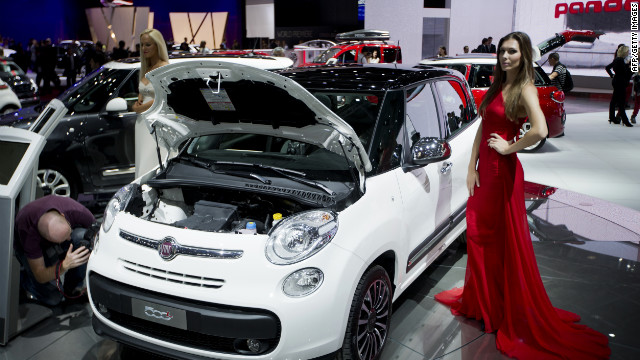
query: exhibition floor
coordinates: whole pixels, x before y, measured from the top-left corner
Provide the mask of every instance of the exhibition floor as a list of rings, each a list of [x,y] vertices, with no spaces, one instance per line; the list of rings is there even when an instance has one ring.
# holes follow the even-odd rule
[[[637,339],[640,331],[640,150],[640,126],[627,128],[607,124],[608,100],[569,97],[566,104],[569,113],[564,137],[548,140],[539,153],[519,155],[524,167],[526,180],[553,186],[561,189],[547,199],[527,202],[535,252],[544,284],[553,305],[582,315],[581,322],[609,336],[613,359],[640,359],[640,343]],[[507,359],[495,349],[495,335],[481,332],[479,322],[453,316],[447,307],[435,302],[434,294],[463,284],[466,265],[466,247],[456,242],[395,302],[391,331],[381,360],[452,359]],[[121,348],[112,341],[100,337],[92,331],[89,305],[83,304],[55,308],[53,317],[47,319],[10,341],[8,345],[0,348],[0,360],[45,359],[106,359],[149,358],[148,354]],[[572,192],[584,194],[597,198],[583,197]],[[608,203],[633,209],[621,209]]]

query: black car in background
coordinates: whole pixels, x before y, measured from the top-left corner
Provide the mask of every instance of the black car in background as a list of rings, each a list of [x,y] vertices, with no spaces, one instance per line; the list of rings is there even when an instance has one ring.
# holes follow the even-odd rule
[[[0,58],[0,78],[10,86],[21,102],[21,107],[26,107],[38,104],[40,100],[37,86],[16,63],[6,58]]]
[[[53,194],[72,197],[87,206],[99,208],[105,205],[118,189],[134,180],[135,172],[134,128],[138,114],[132,111],[131,107],[138,98],[139,70],[140,64],[138,59],[131,58],[110,62],[88,75],[57,97],[69,110],[49,137],[39,159],[38,184],[44,195]],[[27,128],[41,113],[46,104],[34,105],[0,116],[0,126],[4,125],[22,128]],[[211,55],[185,55],[169,59],[170,62],[196,60],[200,58],[215,57]],[[111,112],[106,110],[111,102],[116,103],[126,100],[128,110]],[[277,64],[287,63],[282,68],[292,65],[292,61],[271,58]],[[240,56],[223,56],[229,58],[253,57],[249,55]]]

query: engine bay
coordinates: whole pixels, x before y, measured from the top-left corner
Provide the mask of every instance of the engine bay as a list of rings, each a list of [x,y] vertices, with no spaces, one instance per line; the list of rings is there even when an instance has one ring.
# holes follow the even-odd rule
[[[206,187],[186,187],[156,188],[146,185],[142,185],[137,188],[125,211],[139,217],[150,221],[187,229],[191,229],[210,232],[235,233],[249,233],[266,234],[274,225],[274,213],[276,220],[304,211],[313,209],[313,207],[282,197],[238,190],[230,190]],[[253,226],[248,223],[255,224],[255,231],[245,231]]]

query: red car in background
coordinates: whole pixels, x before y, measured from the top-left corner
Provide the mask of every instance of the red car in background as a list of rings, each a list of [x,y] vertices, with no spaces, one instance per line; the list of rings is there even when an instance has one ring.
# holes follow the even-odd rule
[[[402,63],[402,56],[400,46],[387,42],[390,38],[388,31],[372,30],[359,30],[355,31],[338,34],[335,39],[341,43],[331,47],[322,53],[312,61],[299,66],[307,66],[331,64],[343,64],[358,63],[358,59],[362,58],[364,52],[377,52],[380,63]]]
[[[473,53],[448,57],[423,59],[419,64],[456,69],[464,75],[472,91],[476,105],[479,107],[482,100],[493,80],[492,74],[497,62],[496,54]],[[547,121],[548,137],[558,137],[564,135],[564,126],[566,119],[564,104],[565,94],[552,84],[548,76],[536,62],[534,65],[535,75],[534,83],[537,88],[541,107]],[[537,45],[541,56],[560,47],[570,41],[587,42],[593,42],[604,32],[594,31],[581,31],[568,30],[561,32]],[[523,150],[525,152],[534,152],[541,148],[547,140],[543,139],[537,143]],[[520,131],[521,137],[531,128],[527,120]]]

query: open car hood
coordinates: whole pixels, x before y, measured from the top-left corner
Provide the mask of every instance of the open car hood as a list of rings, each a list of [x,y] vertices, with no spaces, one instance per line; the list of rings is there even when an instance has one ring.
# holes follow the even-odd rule
[[[162,67],[146,74],[155,89],[155,102],[145,114],[150,130],[156,132],[161,143],[174,152],[186,139],[205,135],[223,133],[254,133],[281,137],[312,144],[347,157],[359,171],[361,176],[372,168],[365,149],[351,126],[327,108],[304,88],[292,80],[277,74],[256,67],[268,68],[262,60],[239,63],[239,59],[216,59],[180,62]]]
[[[565,30],[542,42],[537,45],[540,51],[541,56],[553,50],[558,48],[571,41],[580,42],[585,42],[592,43],[602,35],[605,33],[601,31],[581,30]]]

